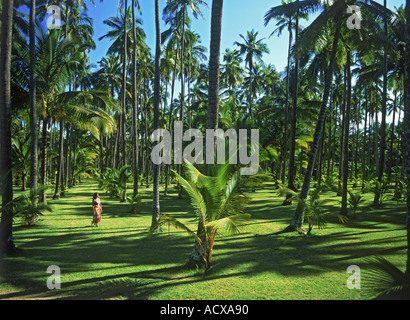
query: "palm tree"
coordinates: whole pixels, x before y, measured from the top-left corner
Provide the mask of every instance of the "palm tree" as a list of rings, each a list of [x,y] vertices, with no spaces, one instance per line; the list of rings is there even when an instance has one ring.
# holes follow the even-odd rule
[[[405,170],[407,182],[407,213],[406,218],[407,240],[407,257],[406,274],[410,276],[410,1],[406,0],[405,15],[406,13],[405,38],[406,43],[405,66],[404,107],[404,122],[405,134],[404,132],[405,140],[405,152],[404,157],[405,161],[403,165]]]
[[[265,15],[265,27],[273,19],[279,20],[276,25],[277,27],[271,34],[277,33],[279,37],[285,28],[287,28],[289,33],[288,52],[287,66],[286,71],[287,72],[286,79],[286,104],[285,113],[284,136],[284,147],[282,161],[283,161],[282,174],[282,181],[285,182],[286,163],[287,157],[288,137],[288,122],[290,101],[289,97],[290,89],[290,66],[291,52],[293,37],[293,29],[295,29],[295,39],[297,39],[299,34],[299,19],[302,18],[308,19],[308,14],[297,11],[296,14],[292,12],[285,16],[277,15],[277,10],[280,10],[280,6],[271,8]],[[295,171],[294,164],[296,124],[297,112],[298,84],[298,59],[295,59],[293,93],[293,110],[291,120],[291,139],[288,181],[288,187],[295,191],[297,190],[294,185]],[[290,0],[288,3],[282,1],[282,5],[293,2]],[[285,200],[284,204],[288,204],[290,202]]]
[[[189,263],[193,265],[200,266],[204,265],[207,272],[211,267],[212,257],[212,251],[216,235],[224,230],[227,234],[235,234],[239,232],[238,224],[245,219],[249,218],[249,214],[243,213],[243,209],[249,201],[247,197],[238,192],[240,184],[240,175],[239,171],[233,171],[233,166],[228,163],[211,169],[209,165],[209,175],[204,175],[197,170],[193,164],[185,162],[185,167],[188,174],[187,180],[175,172],[177,179],[188,194],[199,224],[203,226],[199,233],[193,231],[187,226],[171,216],[163,214],[150,229],[151,234],[163,225],[168,225],[187,232],[191,236],[195,239],[195,243],[199,257]]]
[[[199,8],[200,5],[204,5],[208,7],[207,3],[203,0],[171,0],[167,2],[167,3],[163,11],[167,23],[170,22],[177,16],[181,19],[176,23],[182,28],[181,32],[180,45],[181,54],[180,58],[181,74],[181,97],[180,116],[180,120],[183,121],[184,119],[185,95],[184,65],[185,61],[184,57],[185,53],[185,30],[186,20],[188,17],[188,7],[196,20],[199,16],[203,17],[202,13]]]
[[[331,43],[331,47],[328,66],[325,68],[324,79],[324,86],[322,99],[315,130],[314,137],[309,154],[309,158],[300,195],[300,199],[306,199],[309,191],[310,183],[322,134],[331,85],[333,80],[333,72],[339,40],[341,36],[342,28],[345,28],[344,20],[348,3],[343,0],[337,0],[330,5],[324,5],[320,2],[312,0],[305,0],[283,5],[279,13],[282,15],[289,14],[289,12],[295,12],[299,10],[303,12],[314,11],[323,7],[322,13],[304,30],[302,34],[296,41],[293,51],[297,58],[307,51],[316,48],[316,52],[319,51],[317,44],[319,44],[321,49],[325,48],[323,41],[319,42],[318,35],[324,34],[325,30],[331,30],[329,26],[333,27],[333,39],[329,37],[327,44]],[[289,229],[302,228],[304,211],[303,206],[298,204],[295,214],[290,224]],[[375,3],[368,4],[364,1],[357,1],[363,8],[367,8],[379,15],[383,10]]]
[[[245,64],[248,66],[250,78],[250,87],[248,95],[249,110],[249,114],[252,119],[253,105],[253,99],[252,95],[253,89],[253,77],[255,69],[254,63],[256,58],[256,61],[262,61],[262,55],[269,52],[268,48],[266,44],[262,42],[264,39],[257,40],[258,32],[253,31],[247,31],[246,37],[240,33],[240,37],[243,39],[244,43],[234,42],[234,45],[240,46],[239,47],[240,52],[243,56],[245,53]]]
[[[29,89],[30,93],[30,119],[31,145],[30,170],[30,189],[34,192],[37,187],[38,175],[38,146],[37,123],[37,115],[36,92],[36,68],[35,64],[36,58],[35,33],[36,0],[31,0],[30,3],[29,40],[30,52],[30,85]],[[34,199],[33,204],[36,205],[38,199]]]
[[[240,53],[237,49],[231,50],[227,48],[224,53],[223,57],[222,72],[222,78],[224,85],[228,87],[229,91],[229,95],[233,96],[235,88],[243,82],[243,70],[241,66],[241,58],[239,57]]]
[[[154,86],[154,124],[153,128],[155,132],[155,130],[159,129],[159,118],[160,88],[161,76],[160,72],[161,50],[161,37],[159,5],[159,1],[155,0],[155,15],[156,37],[155,67]],[[154,225],[157,220],[159,219],[160,215],[159,190],[159,181],[160,165],[153,163],[153,207],[152,224]],[[154,140],[158,141],[157,139]]]
[[[211,30],[210,55],[209,64],[209,78],[207,123],[207,129],[218,129],[219,104],[219,89],[220,67],[220,46],[221,36],[222,18],[223,0],[213,0],[212,5]]]
[[[132,73],[133,91],[132,98],[133,96],[132,112],[133,115],[132,118],[133,135],[132,140],[132,150],[133,166],[132,166],[134,178],[134,185],[133,196],[135,197],[138,193],[138,177],[139,179],[138,156],[139,146],[137,116],[138,118],[138,112],[137,89],[137,53],[137,28],[136,21],[135,8],[137,5],[141,13],[139,1],[135,0],[132,0],[132,17],[133,39],[133,60],[132,64],[133,68]]]
[[[12,210],[6,205],[13,200],[12,172],[11,151],[11,100],[10,83],[12,32],[12,25],[14,4],[14,0],[2,0],[1,32],[0,65],[0,175],[2,199],[2,209],[0,227],[0,254],[9,253],[14,245],[11,238],[12,234]]]
[[[334,31],[330,60],[325,75],[325,83],[323,95],[313,140],[309,156],[308,166],[305,175],[301,192],[299,197],[303,201],[307,198],[314,166],[325,119],[327,104],[333,77],[333,72],[338,44],[341,34],[341,22],[344,21],[340,18],[345,10],[345,4],[343,0],[337,1],[331,6],[323,11],[323,12],[310,26],[305,29],[303,36],[295,41],[296,54],[300,54],[301,46],[300,44],[310,39],[306,37],[312,37],[312,34],[318,32],[317,30],[325,27],[325,23],[329,20],[334,22],[335,26],[335,33]],[[303,229],[303,220],[305,207],[299,202],[294,216],[288,229],[293,230],[297,228]],[[311,38],[310,41],[315,41],[315,40]]]

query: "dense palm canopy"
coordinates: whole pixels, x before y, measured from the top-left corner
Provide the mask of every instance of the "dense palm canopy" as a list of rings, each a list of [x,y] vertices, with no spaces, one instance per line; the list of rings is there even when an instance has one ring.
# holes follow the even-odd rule
[[[207,270],[211,267],[213,244],[219,231],[226,230],[231,236],[239,231],[239,222],[248,215],[244,206],[250,200],[244,195],[273,184],[288,206],[296,198],[294,215],[285,231],[309,235],[316,224],[325,227],[325,199],[320,199],[322,192],[333,192],[340,200],[337,223],[355,219],[364,194],[374,192],[374,207],[382,207],[386,197],[407,202],[407,215],[410,211],[409,198],[409,51],[410,45],[408,7],[390,8],[370,0],[298,0],[267,7],[261,20],[273,35],[288,36],[288,58],[285,70],[278,70],[264,58],[271,54],[267,43],[277,40],[261,38],[258,30],[249,30],[233,39],[229,48],[220,48],[223,0],[212,1],[212,45],[204,44],[200,34],[192,28],[191,19],[205,19],[208,2],[200,0],[168,0],[161,10],[155,1],[156,47],[150,49],[138,1],[118,1],[118,14],[101,18],[109,31],[95,40],[93,21],[87,14],[87,5],[99,5],[92,1],[63,1],[61,5],[64,28],[48,29],[40,22],[46,15],[45,5],[57,5],[58,1],[2,1],[0,87],[2,224],[0,250],[12,249],[13,203],[23,202],[28,211],[40,214],[46,207],[52,187],[56,201],[85,177],[98,180],[109,197],[138,204],[140,187],[152,187],[154,192],[151,233],[156,233],[166,224],[187,231],[195,240],[195,249]],[[173,131],[175,128],[196,129],[205,134],[206,129],[259,130],[259,172],[253,177],[239,177],[239,165],[227,164],[215,167],[203,162],[194,164],[178,160],[177,145],[171,145],[171,161],[158,165],[152,162],[152,151],[163,143],[152,135],[155,130]],[[177,193],[176,198],[188,198],[197,217],[195,230],[158,208],[163,186],[166,197],[174,183]],[[97,47],[103,38],[110,41],[106,55],[98,61],[90,61],[90,51]],[[32,197],[13,197],[13,184],[22,183],[24,189],[29,178]],[[353,5],[361,7],[360,28],[353,30],[348,23]],[[188,146],[191,136],[185,136],[179,148]],[[134,185],[132,198],[127,196],[127,186]],[[243,142],[251,151],[251,140]],[[306,221],[310,225],[307,233],[303,227]],[[38,222],[28,217],[29,225]],[[23,14],[28,7],[31,15]],[[241,147],[234,154],[241,154]]]

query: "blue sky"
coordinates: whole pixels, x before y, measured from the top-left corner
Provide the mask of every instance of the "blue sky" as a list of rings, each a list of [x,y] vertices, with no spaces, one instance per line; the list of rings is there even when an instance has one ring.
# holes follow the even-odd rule
[[[225,0],[224,3],[222,23],[221,48],[222,53],[228,48],[235,49],[234,42],[241,40],[239,34],[246,34],[247,31],[253,29],[259,32],[259,37],[264,38],[270,50],[270,54],[265,54],[263,58],[266,63],[272,63],[278,71],[283,71],[286,65],[287,59],[288,35],[285,31],[279,38],[275,35],[269,38],[270,34],[275,29],[275,23],[273,20],[266,28],[264,25],[264,15],[270,8],[281,4],[281,0]],[[97,39],[109,30],[103,21],[109,17],[117,15],[118,0],[106,0],[102,3],[96,0],[96,6],[88,5],[88,15],[94,19],[95,36],[97,47],[90,55],[91,60],[94,64],[105,55],[110,41],[98,41]],[[147,42],[150,47],[154,49],[155,37],[154,12],[154,0],[140,0],[142,12],[143,27],[147,35]],[[204,46],[209,47],[210,35],[211,5],[212,1],[207,1],[209,8],[202,6],[202,11],[205,19],[192,20],[192,29],[200,34]],[[404,0],[387,0],[388,7],[393,9],[396,6],[404,5]],[[165,7],[165,0],[160,0],[160,11]],[[302,26],[308,25],[313,19],[301,22]],[[162,30],[166,30],[162,20]],[[383,0],[377,0],[381,4]],[[127,1],[131,4],[131,0]]]
[[[221,44],[222,55],[226,48],[235,49],[234,41],[241,41],[240,34],[246,35],[247,30],[254,30],[258,32],[259,38],[263,38],[271,53],[263,55],[263,60],[267,63],[273,64],[279,72],[284,71],[287,61],[288,37],[287,31],[284,31],[280,37],[273,35],[271,38],[270,35],[275,28],[275,21],[271,21],[266,28],[264,25],[264,16],[270,8],[281,4],[281,0],[225,0],[223,10]],[[117,15],[118,0],[105,0],[102,3],[98,0],[94,0],[97,6],[93,7],[88,0],[85,1],[88,7],[88,15],[93,19],[95,32],[94,37],[96,44],[96,49],[89,53],[91,63],[96,65],[99,60],[106,55],[107,50],[111,42],[107,39],[100,41],[97,39],[106,33],[111,29],[103,23],[104,20]],[[147,35],[147,43],[153,49],[155,45],[154,0],[139,0],[142,11],[143,28]],[[206,0],[209,7],[201,6],[204,17],[197,20],[192,19],[192,29],[201,35],[202,45],[209,47],[210,38],[211,0]],[[387,0],[387,5],[391,10],[404,4],[404,0]],[[309,21],[301,21],[301,26],[306,26],[314,19],[313,15]],[[166,0],[160,0],[160,6],[161,14],[165,4]],[[166,29],[163,20],[161,26],[163,32]],[[383,0],[376,0],[376,2],[383,3]],[[27,12],[27,8],[22,8],[22,11]],[[127,1],[131,4],[131,0]]]
[[[263,16],[271,7],[280,3],[279,0],[270,1],[262,0],[225,0],[224,3],[222,33],[221,38],[221,52],[225,52],[225,48],[234,48],[233,42],[241,40],[238,34],[246,34],[246,30],[254,30],[259,32],[260,38],[266,38],[265,42],[269,44],[271,53],[263,58],[267,62],[273,62],[279,71],[283,69],[286,64],[287,44],[288,39],[285,33],[279,38],[275,36],[268,39],[274,27],[273,23],[266,28],[264,26]],[[105,0],[102,4],[97,0],[96,7],[88,6],[88,14],[94,19],[95,35],[96,39],[107,32],[107,26],[103,25],[103,20],[109,17],[117,14],[117,0]],[[154,1],[150,0],[140,0],[142,11],[143,28],[147,34],[147,42],[150,47],[154,49],[155,37],[154,12]],[[209,4],[209,8],[202,6],[201,8],[205,19],[192,20],[192,29],[196,32],[200,34],[203,46],[209,47],[210,37],[211,1],[207,1]],[[97,49],[90,54],[92,62],[98,60],[104,56],[109,45],[108,41],[97,42]],[[165,7],[165,0],[160,0],[160,11]],[[162,20],[162,32],[166,28]]]

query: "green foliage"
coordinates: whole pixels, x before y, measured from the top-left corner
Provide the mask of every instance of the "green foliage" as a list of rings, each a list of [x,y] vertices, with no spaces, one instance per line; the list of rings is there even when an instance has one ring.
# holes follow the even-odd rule
[[[363,194],[360,192],[354,192],[350,190],[348,190],[349,197],[348,200],[347,199],[349,205],[352,210],[354,218],[356,215],[356,213],[359,208],[359,205],[365,201],[363,198]]]
[[[364,289],[366,293],[370,298],[393,299],[408,299],[410,296],[410,276],[403,272],[390,262],[385,259],[380,257],[367,259],[365,266],[368,273],[364,279],[365,282]]]
[[[370,187],[369,191],[375,195],[378,199],[378,202],[374,202],[375,207],[376,206],[380,206],[381,207],[388,196],[388,188],[389,184],[386,178],[384,176],[381,182],[376,179],[373,180]]]
[[[131,213],[135,214],[139,213],[141,207],[143,206],[144,202],[143,202],[141,194],[137,194],[134,196],[129,196],[127,197],[127,201],[131,206]]]
[[[12,207],[13,219],[16,217],[20,217],[24,225],[31,225],[37,223],[40,216],[43,216],[45,211],[52,212],[51,207],[43,203],[37,203],[37,199],[40,197],[38,196],[48,188],[44,186],[40,186],[35,190],[31,190],[24,192],[20,195],[7,204],[5,207]]]
[[[206,271],[211,267],[212,255],[212,251],[216,235],[222,232],[230,235],[239,233],[239,225],[244,219],[248,219],[250,215],[243,212],[250,199],[244,195],[238,192],[241,177],[239,171],[234,171],[234,166],[227,163],[223,165],[207,168],[212,175],[207,176],[203,174],[191,163],[185,162],[185,168],[188,178],[186,179],[174,171],[176,177],[182,187],[187,193],[195,212],[198,223],[202,227],[198,233],[192,230],[187,226],[175,218],[165,214],[161,215],[159,219],[152,225],[149,231],[151,235],[165,225],[171,226],[177,229],[186,231],[189,235],[193,237],[200,248],[200,253],[205,265]]]
[[[407,196],[407,185],[404,181],[398,180],[395,187],[393,192],[393,196],[392,200],[401,201],[405,201]]]
[[[112,168],[106,168],[106,172],[101,174],[99,178],[99,187],[107,191],[110,197],[115,197],[120,198],[121,203],[122,202],[126,201],[126,195],[127,183],[132,175],[132,173],[128,169],[132,166],[126,165],[119,169]]]
[[[332,201],[331,199],[320,199],[320,193],[328,188],[324,185],[321,187],[318,186],[311,191],[309,196],[307,200],[300,198],[299,194],[290,189],[286,187],[280,187],[278,192],[281,197],[286,196],[286,195],[291,197],[290,200],[296,200],[298,205],[299,209],[303,210],[305,217],[308,222],[308,231],[303,234],[309,235],[315,224],[318,229],[322,229],[326,227],[328,217],[332,216],[338,218],[339,222],[345,223],[349,220],[346,216],[326,210],[324,206]]]

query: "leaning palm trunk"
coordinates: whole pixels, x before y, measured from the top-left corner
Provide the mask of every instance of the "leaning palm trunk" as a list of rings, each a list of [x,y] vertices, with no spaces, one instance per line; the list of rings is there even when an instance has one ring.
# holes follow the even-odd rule
[[[321,134],[323,129],[326,113],[327,104],[331,87],[333,74],[333,69],[335,61],[337,48],[341,30],[341,25],[339,21],[335,21],[336,25],[336,29],[332,46],[332,50],[329,65],[325,77],[325,84],[323,97],[320,110],[318,115],[318,119],[314,135],[313,143],[312,144],[307,167],[302,188],[300,193],[300,197],[304,202],[308,195],[312,175],[317,153],[320,143]],[[303,227],[304,213],[304,206],[299,203],[297,207],[293,218],[288,229],[292,230]]]

